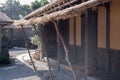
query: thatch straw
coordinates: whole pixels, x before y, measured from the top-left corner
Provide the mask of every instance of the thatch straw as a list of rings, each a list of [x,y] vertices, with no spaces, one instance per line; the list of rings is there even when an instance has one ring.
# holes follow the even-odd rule
[[[53,1],[46,5],[38,9],[24,17],[24,19],[29,19],[35,16],[46,13],[46,12],[52,10],[50,9],[54,10],[60,8],[60,6],[63,7],[70,4],[71,3],[73,3],[80,0],[53,0]],[[66,3],[68,4],[65,4]],[[62,4],[64,5],[61,5]]]
[[[10,25],[14,22],[4,13],[0,12],[0,25],[5,26]]]
[[[110,0],[90,0],[85,2],[84,2],[78,5],[76,5],[73,7],[68,8],[63,10],[51,13],[52,14],[41,16],[43,17],[32,18],[29,20],[23,20],[17,21],[18,22],[14,24],[18,25],[28,25],[42,23],[40,24],[45,23],[52,20],[65,19],[75,16],[81,11],[83,11],[89,8],[96,6],[100,4],[106,3],[112,1]]]

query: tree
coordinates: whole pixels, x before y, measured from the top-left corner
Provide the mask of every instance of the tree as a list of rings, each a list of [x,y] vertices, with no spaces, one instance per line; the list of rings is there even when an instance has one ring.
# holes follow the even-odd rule
[[[42,0],[40,1],[41,5],[42,6],[43,6],[49,3],[48,0]]]
[[[24,16],[33,11],[32,10],[32,9],[30,5],[23,5],[22,7],[24,12]]]
[[[34,10],[40,7],[41,5],[41,3],[39,1],[35,0],[35,1],[31,3],[31,6],[33,10]]]
[[[40,0],[35,0],[35,1],[30,4],[32,5],[22,5],[18,2],[20,1],[12,0],[7,0],[5,4],[0,4],[0,11],[7,14],[11,19],[20,19],[21,17],[26,15],[34,10],[43,6],[47,4],[48,3],[50,3],[46,0],[42,0],[38,1]]]
[[[41,1],[36,0],[35,1],[31,3],[31,6],[33,10],[35,10],[49,3],[47,0],[39,0]]]
[[[0,4],[2,5],[0,9],[2,13],[3,12],[6,13],[10,18],[15,19],[20,19],[20,15],[24,16],[32,11],[32,10],[29,5],[24,5],[22,6],[18,1],[14,0],[7,0],[5,4]]]

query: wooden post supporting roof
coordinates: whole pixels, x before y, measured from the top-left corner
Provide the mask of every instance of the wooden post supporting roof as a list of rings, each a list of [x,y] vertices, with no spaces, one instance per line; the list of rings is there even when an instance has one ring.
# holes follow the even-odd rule
[[[59,69],[59,65],[61,62],[62,56],[61,55],[60,48],[60,44],[59,35],[58,32],[56,38],[57,36],[57,51],[58,63],[58,71]],[[57,24],[59,23],[58,21]],[[59,25],[58,28],[59,30]]]
[[[2,52],[2,36],[1,29],[2,31],[2,26],[0,26],[0,55]]]
[[[34,70],[36,72],[37,71],[33,61],[32,57],[30,53],[28,41],[27,36],[27,34],[26,34],[24,29],[22,25],[21,27],[23,32],[23,37],[25,41],[28,53],[29,56]]]
[[[86,73],[87,75],[92,74],[93,74],[93,73],[96,68],[95,65],[96,67],[96,60],[97,46],[97,9],[94,11],[93,11],[90,9],[88,9],[85,13],[85,63]]]
[[[88,69],[89,65],[88,60],[89,49],[88,51],[89,47],[89,41],[88,36],[89,32],[88,34],[89,30],[88,25],[89,25],[88,20],[88,11],[86,11],[85,14],[85,70],[86,76],[89,72]]]
[[[106,14],[106,47],[107,61],[108,64],[107,65],[108,70],[107,68],[107,72],[110,72],[110,52],[109,54],[110,46],[110,3],[107,3],[106,6],[106,11],[107,9]]]

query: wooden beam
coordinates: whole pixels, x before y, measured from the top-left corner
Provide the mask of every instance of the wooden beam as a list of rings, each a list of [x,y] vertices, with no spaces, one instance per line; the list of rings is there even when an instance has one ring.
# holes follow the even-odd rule
[[[77,53],[76,48],[76,17],[72,17],[74,18],[74,27],[73,25],[74,29],[74,33],[73,31],[74,34],[74,38],[73,36],[74,40],[74,48],[73,46],[74,50],[73,48],[74,52],[73,50],[74,53],[72,54],[73,56],[73,65],[77,64],[76,63],[76,53],[77,55],[76,51]]]
[[[58,72],[60,68],[60,65],[62,57],[60,50],[60,45],[59,34],[57,33],[56,32],[57,36],[57,51],[58,55],[57,53],[58,61]],[[57,25],[59,22],[58,20]],[[59,27],[58,28],[59,30]]]
[[[106,49],[107,59],[107,64],[108,62],[107,66],[108,64],[107,68],[107,72],[110,73],[110,51],[109,53],[110,47],[110,3],[107,3],[106,6],[106,11],[107,9],[106,14]]]
[[[50,75],[49,80],[53,80],[52,72],[50,63],[47,52],[46,51],[45,44],[46,46],[46,39],[44,35],[44,30],[45,26],[40,24],[38,24],[38,34],[39,38],[38,39],[40,43],[40,47],[38,48],[41,48],[42,52],[41,56],[39,57],[44,58],[45,56],[47,61],[48,67],[49,71],[48,69],[49,75]]]
[[[28,53],[29,56],[34,70],[36,73],[37,70],[33,61],[32,57],[30,53],[29,45],[28,41],[27,34],[26,34],[23,26],[21,26],[23,33],[23,37],[26,44],[27,49]]]
[[[59,31],[58,26],[58,24],[54,21],[52,21],[55,27],[56,32],[58,35],[58,37],[62,44],[65,52],[65,59],[70,67],[71,67],[72,71],[71,69],[74,79],[74,80],[78,80],[78,78],[76,74],[76,72],[73,67],[69,59],[69,51],[62,36]]]
[[[49,9],[43,13],[42,14],[38,14],[38,17],[42,16],[44,14],[49,14],[53,12],[60,11],[58,10],[63,10],[64,8],[62,7],[65,7],[69,5],[71,8],[71,4],[76,2],[77,1],[79,0],[75,0],[68,2],[64,3],[64,6],[63,4],[61,5],[55,6],[55,7],[50,9],[49,11]],[[35,14],[35,16],[36,16],[36,15]]]
[[[89,67],[88,57],[89,53],[89,49],[88,51],[89,47],[89,40],[88,37],[89,39],[88,35],[89,37],[88,33],[89,35],[88,31],[89,33],[89,28],[88,27],[89,23],[87,22],[89,22],[88,18],[89,14],[88,11],[85,11],[85,74],[88,75],[89,71],[88,67]]]
[[[90,75],[93,74],[96,69],[96,58],[97,54],[96,56],[97,52],[97,9],[94,11],[91,10],[93,9],[88,9],[85,13],[85,64],[86,70],[85,68],[86,75]]]
[[[0,54],[2,54],[2,26],[0,26]]]

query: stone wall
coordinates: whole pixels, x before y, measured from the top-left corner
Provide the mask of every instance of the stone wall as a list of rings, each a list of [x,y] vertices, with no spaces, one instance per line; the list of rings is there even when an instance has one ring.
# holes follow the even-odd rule
[[[14,46],[22,47],[25,46],[24,36],[23,38],[24,35],[23,32],[21,28],[17,29],[13,29],[13,42]],[[29,28],[24,28],[25,32],[26,33],[28,38],[35,36],[34,35],[33,30],[32,32],[32,27],[27,27]]]

